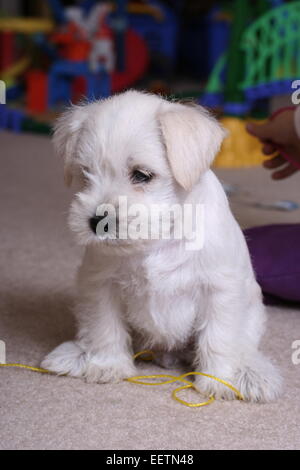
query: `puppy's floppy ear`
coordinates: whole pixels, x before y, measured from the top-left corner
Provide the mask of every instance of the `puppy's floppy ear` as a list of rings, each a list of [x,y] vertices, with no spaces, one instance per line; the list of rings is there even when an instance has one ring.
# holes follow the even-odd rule
[[[207,110],[198,105],[190,106],[174,103],[169,106],[165,111],[161,111],[158,117],[167,153],[167,157],[176,181],[188,192],[199,179],[201,175],[209,168],[220,148],[222,142],[227,133],[214,117],[209,114]]]
[[[76,147],[80,131],[84,120],[85,120],[86,114],[83,106],[73,106],[63,113],[57,120],[54,127],[53,141],[55,150],[58,155],[64,159],[64,179],[67,186],[70,186],[72,182],[74,171],[74,162],[76,154]]]

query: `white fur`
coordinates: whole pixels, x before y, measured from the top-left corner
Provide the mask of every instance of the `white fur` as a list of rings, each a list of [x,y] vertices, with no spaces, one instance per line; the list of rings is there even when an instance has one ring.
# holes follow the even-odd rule
[[[82,186],[76,195],[70,211],[70,224],[80,243],[86,246],[83,262],[78,274],[77,301],[75,312],[78,323],[78,333],[74,343],[63,343],[44,359],[42,366],[60,374],[85,377],[88,381],[103,382],[119,381],[136,373],[132,357],[136,350],[148,348],[158,350],[165,364],[170,364],[167,353],[189,354],[196,369],[219,377],[235,385],[248,401],[267,401],[275,399],[279,395],[281,379],[275,367],[258,350],[260,340],[265,328],[265,312],[259,287],[256,283],[244,237],[231,212],[221,184],[209,167],[220,146],[225,133],[217,121],[202,108],[169,102],[157,96],[132,91],[101,101],[71,108],[58,121],[54,137],[57,152],[64,157],[67,183],[75,178]],[[131,203],[142,203],[149,207],[153,204],[205,204],[205,242],[202,251],[187,251],[182,240],[135,241],[129,240],[99,241],[89,228],[88,219],[94,215],[98,205],[104,203],[117,204],[118,195],[125,195]],[[198,376],[195,383],[202,391],[229,399],[233,398],[233,393],[221,384]],[[149,167],[157,176],[147,185],[133,185],[127,174],[136,165]]]

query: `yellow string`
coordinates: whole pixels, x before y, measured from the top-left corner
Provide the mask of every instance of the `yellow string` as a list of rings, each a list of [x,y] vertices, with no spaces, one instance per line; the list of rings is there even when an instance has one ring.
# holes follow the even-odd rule
[[[219,378],[209,374],[198,372],[189,372],[178,376],[165,374],[161,374],[131,377],[126,379],[125,380],[131,383],[142,385],[149,385],[153,386],[158,385],[164,385],[179,382],[185,383],[186,385],[176,388],[172,393],[172,398],[183,405],[190,407],[200,407],[211,404],[215,400],[213,396],[210,396],[207,401],[198,403],[192,403],[184,401],[177,396],[177,392],[191,388],[201,394],[201,392],[193,382],[185,379],[185,377],[192,375],[198,375],[208,377],[221,383],[232,390],[236,395],[237,399],[243,400],[243,397],[239,390],[229,383]],[[42,373],[56,374],[49,370],[16,363],[14,364],[0,364],[0,367],[16,367]],[[146,357],[142,360],[152,360],[155,354],[150,350],[145,350],[137,353],[133,356],[133,359],[146,355]],[[164,378],[169,379],[161,382],[144,382],[140,379],[153,379]]]
[[[15,363],[16,364],[12,363],[8,364],[0,364],[0,367],[15,367],[22,368],[33,371],[37,372],[50,374],[54,374],[53,372],[45,369],[34,367],[26,365]]]

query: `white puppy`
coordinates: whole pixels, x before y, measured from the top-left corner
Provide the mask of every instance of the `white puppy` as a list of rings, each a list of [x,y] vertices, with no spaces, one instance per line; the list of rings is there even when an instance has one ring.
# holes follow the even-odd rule
[[[132,356],[138,349],[153,348],[168,362],[162,353],[190,354],[194,369],[222,378],[238,388],[247,401],[267,401],[275,399],[279,394],[281,379],[275,367],[257,350],[265,325],[265,313],[260,289],[255,279],[244,237],[231,212],[221,184],[209,168],[226,133],[213,117],[201,107],[169,102],[160,97],[135,91],[129,91],[103,101],[73,107],[58,120],[54,137],[55,149],[65,160],[65,178],[69,185],[74,178],[81,182],[81,189],[76,195],[70,211],[70,225],[87,249],[78,276],[78,295],[75,312],[78,323],[78,333],[75,341],[62,344],[44,359],[41,366],[59,374],[67,374],[100,383],[118,381],[137,374]],[[150,239],[146,240],[120,239],[115,227],[116,240],[99,235],[96,225],[105,219],[106,227],[102,233],[110,230],[107,220],[97,212],[100,205],[109,204],[118,209],[120,202],[119,196],[126,196],[129,205],[138,203],[147,209],[157,204],[163,211],[175,204],[204,205],[204,244],[202,249],[189,250],[184,239]],[[235,397],[232,391],[215,381],[197,375],[196,385],[204,392],[229,399]],[[124,213],[119,213],[117,224],[124,224]]]

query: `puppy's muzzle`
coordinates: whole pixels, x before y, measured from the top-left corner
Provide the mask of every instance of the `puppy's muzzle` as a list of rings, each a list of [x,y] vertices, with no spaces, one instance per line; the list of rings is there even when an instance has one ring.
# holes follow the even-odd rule
[[[106,218],[107,214],[107,212],[105,215],[101,216],[94,216],[89,219],[89,224],[92,231],[96,234],[97,232],[97,227],[99,222]],[[104,228],[104,232],[108,233],[108,224],[106,224]]]

